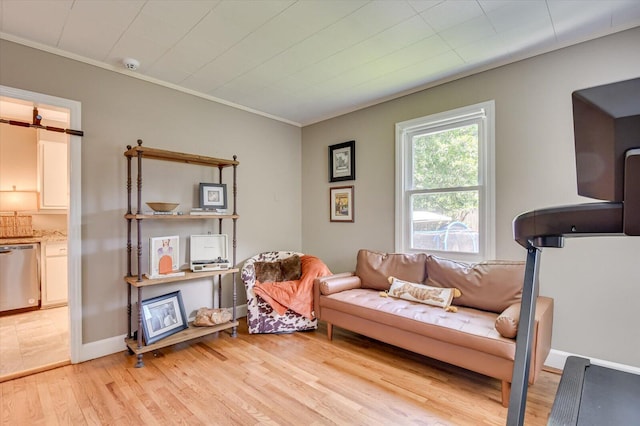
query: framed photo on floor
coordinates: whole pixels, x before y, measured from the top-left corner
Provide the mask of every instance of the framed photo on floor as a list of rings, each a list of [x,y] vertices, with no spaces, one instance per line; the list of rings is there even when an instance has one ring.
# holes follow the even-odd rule
[[[188,323],[180,290],[174,292],[142,301],[140,305],[142,312],[143,337],[146,345],[151,344],[166,337],[188,328]]]
[[[343,186],[341,187],[336,187],[330,188],[330,222],[354,222],[354,186]]]
[[[355,140],[329,146],[329,182],[333,182],[355,180]]]

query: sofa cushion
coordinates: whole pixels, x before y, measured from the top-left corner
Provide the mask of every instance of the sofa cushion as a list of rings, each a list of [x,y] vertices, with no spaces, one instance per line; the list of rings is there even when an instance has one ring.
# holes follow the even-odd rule
[[[388,290],[390,286],[388,279],[389,275],[405,281],[423,283],[425,278],[425,263],[427,255],[423,253],[408,254],[383,253],[360,249],[357,256],[356,275],[359,276],[362,282],[362,288],[369,288],[379,290]]]
[[[322,309],[345,313],[346,315],[358,317],[371,322],[371,326],[374,330],[377,324],[382,324],[412,333],[414,333],[459,346],[488,353],[506,359],[513,360],[515,356],[515,345],[513,339],[503,338],[496,330],[494,326],[498,314],[465,307],[460,307],[456,313],[447,312],[440,308],[408,301],[401,299],[380,297],[379,292],[371,289],[353,289],[321,297],[319,302]]]
[[[504,337],[511,338],[515,338],[517,334],[520,312],[521,303],[517,303],[510,306],[501,313],[496,320],[495,325],[496,330]]]
[[[512,261],[487,261],[474,264],[464,263],[429,255],[426,261],[428,278],[426,284],[436,287],[458,288],[463,294],[454,300],[455,305],[475,308],[499,314],[511,305],[521,300],[524,277],[524,262]]]
[[[433,287],[425,285],[400,280],[394,277],[390,277],[391,286],[387,294],[390,296],[443,308],[448,308],[453,300],[456,289],[450,288]]]

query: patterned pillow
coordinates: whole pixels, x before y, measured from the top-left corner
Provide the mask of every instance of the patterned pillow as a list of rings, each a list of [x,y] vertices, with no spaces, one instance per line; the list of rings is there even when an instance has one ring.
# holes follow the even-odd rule
[[[256,280],[262,282],[275,282],[299,280],[301,277],[301,260],[299,255],[294,255],[278,261],[268,262],[254,262]]]
[[[421,284],[404,281],[393,277],[388,277],[391,284],[388,294],[390,296],[443,308],[449,308],[454,297],[458,297],[460,293],[456,288],[443,288],[433,287]]]
[[[284,281],[299,280],[301,277],[301,261],[300,256],[294,255],[280,261],[283,280]]]
[[[282,274],[281,267],[279,262],[254,262],[254,266],[255,270],[256,280],[262,282],[277,282],[282,281]]]

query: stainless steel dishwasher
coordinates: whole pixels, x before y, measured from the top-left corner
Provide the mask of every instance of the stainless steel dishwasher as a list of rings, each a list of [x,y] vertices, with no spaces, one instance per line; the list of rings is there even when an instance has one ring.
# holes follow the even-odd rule
[[[39,244],[18,244],[0,246],[0,313],[15,310],[35,307],[39,307],[40,299],[39,256]]]

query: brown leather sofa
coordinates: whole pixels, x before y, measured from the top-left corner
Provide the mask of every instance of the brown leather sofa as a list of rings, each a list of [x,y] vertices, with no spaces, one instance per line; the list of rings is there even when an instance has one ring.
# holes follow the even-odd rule
[[[314,282],[314,306],[316,318],[327,323],[328,338],[332,340],[332,329],[336,326],[439,360],[501,380],[502,384],[502,405],[508,406],[515,353],[517,326],[524,273],[524,262],[496,261],[467,264],[425,254],[388,254],[360,249],[355,273],[345,273],[319,278]],[[454,313],[439,307],[393,297],[383,297],[390,286],[388,276],[409,282],[444,288],[457,287],[463,295],[453,299]],[[534,384],[550,351],[553,317],[553,299],[539,295],[536,311],[529,383]]]

